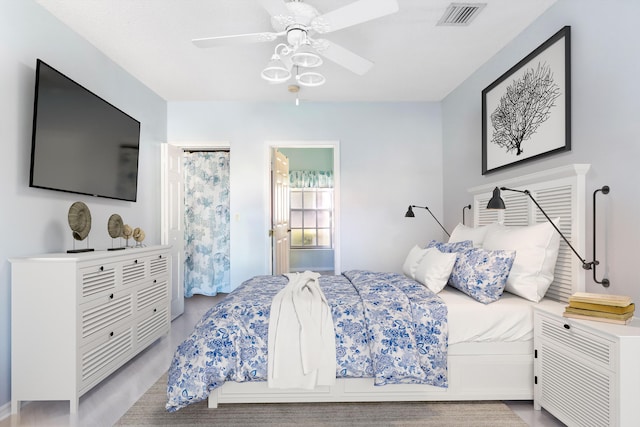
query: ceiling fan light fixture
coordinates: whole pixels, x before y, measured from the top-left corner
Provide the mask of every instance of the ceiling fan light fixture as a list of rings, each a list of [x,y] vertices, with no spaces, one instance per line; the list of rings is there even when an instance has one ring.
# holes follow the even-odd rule
[[[287,69],[278,55],[273,55],[272,58],[265,69],[263,69],[261,73],[261,77],[271,83],[283,83],[291,78],[291,72]]]
[[[300,85],[308,87],[314,87],[319,86],[325,83],[326,81],[325,77],[321,74],[317,72],[312,71],[308,71],[300,74],[296,75],[296,79]]]
[[[321,57],[316,53],[313,50],[309,44],[303,44],[297,48],[295,52],[291,56],[291,60],[294,65],[307,68],[313,68],[322,65],[323,61]]]

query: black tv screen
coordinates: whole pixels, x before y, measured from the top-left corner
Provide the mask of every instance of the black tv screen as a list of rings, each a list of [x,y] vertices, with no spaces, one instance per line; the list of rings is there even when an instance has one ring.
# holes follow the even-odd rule
[[[139,149],[140,122],[38,59],[37,61],[30,176],[30,186],[34,187],[136,202]]]

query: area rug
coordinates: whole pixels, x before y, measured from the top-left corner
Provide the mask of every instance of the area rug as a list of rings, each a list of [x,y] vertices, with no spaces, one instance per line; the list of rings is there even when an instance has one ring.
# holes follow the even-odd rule
[[[469,402],[391,402],[359,403],[287,403],[265,404],[220,404],[217,409],[208,409],[206,401],[197,403],[171,414],[165,411],[167,374],[165,374],[140,398],[116,424],[123,426],[226,426],[234,427],[245,426],[351,426],[355,427],[374,426],[438,426],[467,427],[472,426],[511,427],[528,426],[503,403],[495,401]]]

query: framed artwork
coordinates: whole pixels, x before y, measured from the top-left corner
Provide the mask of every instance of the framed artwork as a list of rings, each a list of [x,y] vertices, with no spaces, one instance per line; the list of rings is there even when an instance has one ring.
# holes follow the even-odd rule
[[[536,49],[482,91],[482,175],[538,158],[571,149],[570,94],[570,26],[565,26]]]

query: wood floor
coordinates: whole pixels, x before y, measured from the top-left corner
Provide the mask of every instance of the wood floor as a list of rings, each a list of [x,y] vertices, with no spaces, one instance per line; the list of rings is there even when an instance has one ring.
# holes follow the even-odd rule
[[[170,335],[160,339],[81,398],[77,416],[70,416],[68,402],[32,402],[22,406],[19,416],[11,416],[0,421],[0,427],[21,426],[112,426],[168,368],[175,349],[190,333],[200,317],[224,295],[209,297],[197,295],[185,300],[185,313],[173,321]],[[506,402],[529,426],[544,427],[562,426],[562,424],[545,411],[535,411],[531,402]]]

